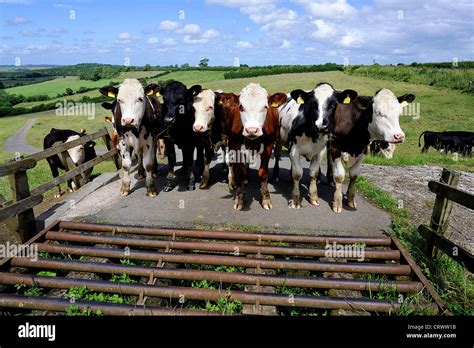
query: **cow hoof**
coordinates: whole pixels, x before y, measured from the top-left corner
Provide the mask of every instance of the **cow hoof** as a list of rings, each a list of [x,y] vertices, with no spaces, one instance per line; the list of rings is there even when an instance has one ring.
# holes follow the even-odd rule
[[[122,197],[125,197],[129,195],[129,191],[121,191],[121,193],[120,193]]]
[[[146,197],[147,196],[151,198],[153,198],[157,196],[157,192],[154,189],[147,191]]]
[[[61,197],[63,193],[57,193],[59,194],[55,194],[54,197],[55,198],[60,198]]]
[[[332,209],[334,213],[341,213],[342,211],[342,205],[340,204],[333,204]]]
[[[357,205],[355,201],[348,201],[348,203],[347,203],[350,208],[356,209],[357,207]]]
[[[243,209],[244,206],[242,202],[238,202],[234,204],[234,210],[235,210],[239,211]]]
[[[235,185],[234,185],[230,183],[228,185],[228,190],[230,191],[234,191],[232,190],[236,189]]]
[[[264,201],[262,204],[263,209],[267,210],[271,210],[273,208],[272,204],[270,200],[266,200],[268,201]]]
[[[310,204],[315,206],[319,206],[320,202],[319,203],[319,199],[310,199]]]
[[[207,182],[205,183],[200,183],[199,188],[202,189],[208,189],[209,187]]]
[[[300,202],[294,201],[295,200],[291,201],[290,206],[291,209],[300,209],[301,207],[301,206]]]

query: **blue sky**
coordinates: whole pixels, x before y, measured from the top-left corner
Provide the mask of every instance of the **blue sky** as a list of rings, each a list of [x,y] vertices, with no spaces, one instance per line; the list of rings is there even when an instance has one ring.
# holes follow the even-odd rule
[[[431,61],[474,60],[474,0],[397,1],[387,0],[202,0],[155,1],[147,0],[132,1],[60,0],[0,0],[0,64],[13,65],[16,60],[24,64],[70,64],[88,62],[140,65],[197,64],[201,58],[208,57],[211,65],[232,65],[236,63],[255,65],[282,64],[316,64],[330,62],[353,64],[426,62]]]

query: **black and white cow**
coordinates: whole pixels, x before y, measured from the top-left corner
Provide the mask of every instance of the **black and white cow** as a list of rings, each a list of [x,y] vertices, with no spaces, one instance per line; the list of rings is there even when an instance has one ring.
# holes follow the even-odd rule
[[[45,150],[52,147],[56,143],[67,143],[76,140],[87,134],[82,129],[80,133],[72,130],[65,130],[52,128],[48,134],[45,137],[43,141],[43,147]],[[92,159],[96,158],[96,154],[94,146],[96,145],[94,141],[90,141],[82,145],[77,146],[67,150],[68,154],[75,165],[78,166]],[[48,157],[47,160],[54,178],[58,177],[59,173],[58,169],[66,170],[66,167],[63,158],[55,154],[54,156]],[[68,182],[68,187],[71,192],[76,190],[77,188],[71,178]],[[92,167],[85,172],[85,180],[88,181],[93,169]],[[56,198],[62,195],[61,187],[58,184],[58,194],[55,196]]]
[[[388,159],[392,159],[396,146],[394,143],[389,143],[385,141],[375,140],[371,142],[370,147],[370,152],[372,155],[376,155],[380,154],[384,156],[384,157]]]
[[[309,171],[311,179],[309,190],[309,202],[313,205],[319,205],[319,201],[317,189],[317,181],[322,157],[326,151],[327,135],[331,131],[329,121],[338,104],[343,102],[347,95],[353,95],[357,93],[351,90],[337,91],[329,83],[320,83],[312,91],[305,91],[298,89],[291,92],[287,101],[278,108],[280,120],[280,139],[275,151],[275,166],[272,179],[277,180],[279,173],[279,167],[278,163],[282,144],[288,146],[293,184],[292,199],[289,206],[294,209],[299,209],[301,204],[299,184],[303,173],[303,167],[301,161],[303,155],[310,162]]]
[[[197,135],[193,128],[195,120],[194,98],[200,93],[202,89],[200,85],[192,86],[189,90],[183,83],[176,81],[172,81],[162,88],[161,94],[163,98],[163,108],[164,124],[167,130],[165,137],[165,149],[168,160],[168,167],[167,182],[164,189],[165,193],[173,190],[176,185],[176,180],[174,172],[174,168],[176,161],[175,144],[182,150],[183,158],[183,170],[186,175],[188,180],[187,185],[188,190],[195,190],[195,178],[193,170],[193,157],[197,142]]]
[[[142,163],[146,173],[146,183],[147,191],[146,195],[150,197],[155,197],[157,193],[152,173],[154,163],[156,159],[155,151],[157,135],[160,129],[160,122],[161,106],[156,96],[160,89],[158,85],[151,84],[144,88],[137,79],[125,79],[122,84],[118,87],[107,86],[100,89],[100,93],[106,96],[115,98],[113,105],[113,126],[118,138],[118,145],[122,162],[123,176],[120,192],[123,197],[129,195],[131,181],[129,175],[132,161],[132,157],[137,156]]]
[[[347,193],[347,203],[350,208],[356,209],[355,194],[355,182],[360,172],[360,166],[366,154],[369,143],[376,140],[383,141],[393,144],[402,143],[406,137],[399,124],[399,117],[404,106],[414,100],[415,96],[411,94],[406,94],[397,98],[391,90],[381,88],[373,97],[367,96],[348,95],[347,103],[343,103],[338,105],[334,114],[334,118],[330,120],[332,131],[329,147],[328,174],[328,181],[332,182],[332,175],[334,175],[336,189],[333,197],[332,210],[337,213],[342,212],[342,186],[345,176],[344,164],[348,165],[350,180]]]

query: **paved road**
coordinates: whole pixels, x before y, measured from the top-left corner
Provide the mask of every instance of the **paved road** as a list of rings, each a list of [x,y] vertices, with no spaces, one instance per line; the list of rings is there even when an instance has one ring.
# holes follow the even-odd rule
[[[10,137],[6,140],[3,146],[5,152],[10,152],[15,153],[17,152],[23,154],[31,154],[36,153],[43,150],[33,146],[28,143],[26,137],[31,128],[36,121],[36,118],[30,118]]]
[[[389,230],[390,218],[388,214],[372,205],[363,197],[357,195],[358,210],[354,211],[346,206],[341,214],[334,214],[330,207],[332,188],[323,184],[319,184],[320,206],[311,206],[305,199],[300,210],[292,210],[287,206],[291,195],[291,183],[289,175],[289,158],[283,158],[281,162],[281,179],[279,183],[268,185],[273,203],[273,210],[265,212],[259,203],[259,193],[257,171],[252,169],[250,182],[246,190],[246,208],[242,211],[233,211],[233,194],[229,193],[219,163],[211,168],[211,187],[207,190],[186,191],[184,178],[181,178],[180,186],[168,193],[162,192],[155,198],[145,197],[146,190],[143,181],[132,180],[132,193],[124,198],[119,195],[120,180],[116,180],[102,186],[93,192],[89,192],[85,195],[80,191],[70,197],[62,204],[63,210],[54,214],[54,211],[45,213],[49,221],[60,218],[65,219],[81,216],[84,221],[149,226],[178,227],[190,227],[208,225],[229,226],[244,225],[250,228],[258,225],[261,229],[282,232],[292,232],[318,234],[367,235],[377,235]],[[302,196],[307,197],[309,181],[309,171],[305,170],[302,182]],[[160,192],[164,185],[165,179],[162,175],[157,178],[157,186]],[[71,199],[74,203],[73,208],[67,209],[71,204]],[[269,167],[273,167],[273,159]]]

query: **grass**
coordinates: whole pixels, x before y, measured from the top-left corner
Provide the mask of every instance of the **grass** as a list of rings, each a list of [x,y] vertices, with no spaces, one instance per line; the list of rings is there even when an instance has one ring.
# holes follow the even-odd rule
[[[356,183],[358,189],[361,194],[368,198],[375,204],[390,213],[392,217],[392,222],[391,227],[393,235],[398,238],[407,249],[429,279],[435,287],[438,293],[446,302],[448,309],[457,315],[474,315],[474,278],[466,269],[443,253],[439,258],[432,260],[427,259],[424,253],[424,249],[426,244],[425,239],[417,232],[417,227],[412,225],[409,220],[409,213],[407,210],[398,208],[397,203],[389,194],[375,187],[362,177],[359,177]],[[408,300],[414,303],[420,302],[419,298],[422,294],[409,297],[405,301],[405,305]]]

